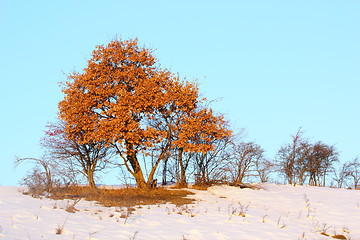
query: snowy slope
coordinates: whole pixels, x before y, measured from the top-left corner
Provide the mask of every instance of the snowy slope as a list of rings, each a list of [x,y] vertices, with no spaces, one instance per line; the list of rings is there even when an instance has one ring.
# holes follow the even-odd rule
[[[349,239],[360,240],[360,191],[311,187],[306,186],[302,187],[283,186],[271,184],[264,184],[262,190],[241,189],[233,187],[223,186],[212,187],[207,191],[190,190],[197,193],[192,197],[198,200],[195,204],[179,207],[170,204],[146,206],[138,209],[127,217],[125,209],[102,207],[93,202],[81,201],[75,206],[79,211],[71,213],[63,210],[73,202],[66,200],[59,201],[44,199],[35,199],[20,193],[17,187],[0,186],[0,239],[147,239],[186,239],[190,240],[201,239],[260,239],[331,239],[336,234],[345,236]],[[63,229],[62,234],[56,234],[56,229]],[[321,235],[326,232],[329,236]]]

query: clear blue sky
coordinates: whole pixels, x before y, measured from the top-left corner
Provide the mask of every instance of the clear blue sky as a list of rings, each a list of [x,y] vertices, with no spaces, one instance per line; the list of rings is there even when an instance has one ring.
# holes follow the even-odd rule
[[[153,49],[161,64],[190,79],[195,78],[199,79],[201,91],[208,99],[223,99],[212,106],[216,111],[224,113],[235,129],[246,128],[248,140],[254,140],[266,150],[268,158],[272,158],[281,145],[290,139],[300,126],[313,141],[321,140],[328,144],[336,144],[343,162],[360,155],[360,0],[339,1],[326,0],[288,1],[257,0],[253,1],[114,1],[10,1],[0,0],[0,64],[1,92],[0,185],[16,185],[29,167],[25,165],[15,170],[13,164],[15,156],[24,157],[40,157],[42,152],[39,145],[46,123],[56,118],[57,104],[63,97],[57,82],[66,80],[66,74],[74,70],[81,71],[95,46],[107,43],[117,35],[123,38],[138,38],[141,44]]]

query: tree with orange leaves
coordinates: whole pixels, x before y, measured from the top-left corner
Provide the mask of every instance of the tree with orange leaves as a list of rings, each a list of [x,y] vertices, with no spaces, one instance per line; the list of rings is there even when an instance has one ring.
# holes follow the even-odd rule
[[[112,41],[106,46],[97,46],[93,52],[87,66],[82,73],[72,73],[63,90],[65,97],[59,104],[60,117],[66,124],[65,130],[68,138],[75,139],[80,143],[99,142],[105,142],[109,146],[114,147],[124,162],[123,164],[135,179],[138,187],[145,188],[150,186],[159,163],[165,159],[174,147],[180,147],[188,152],[206,152],[213,149],[212,140],[227,136],[231,133],[226,129],[223,117],[214,115],[209,108],[198,109],[205,99],[199,99],[197,84],[181,81],[169,71],[158,66],[157,61],[152,55],[152,51],[148,49],[139,47],[137,39],[124,41],[120,39]],[[147,175],[147,179],[138,158],[139,154],[148,152],[157,148],[157,157]]]

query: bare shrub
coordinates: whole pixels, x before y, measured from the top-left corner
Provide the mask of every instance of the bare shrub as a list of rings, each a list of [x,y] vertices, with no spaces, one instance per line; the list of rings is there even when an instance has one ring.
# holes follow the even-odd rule
[[[46,185],[44,179],[45,179],[42,171],[37,167],[31,169],[23,179],[19,182],[21,186],[26,186],[28,190],[23,193],[28,194],[29,194],[34,197],[39,196],[44,194],[46,187]]]
[[[25,158],[16,158],[15,165],[17,166],[22,163],[26,161],[32,161],[35,165],[20,182],[20,184],[28,187],[28,194],[35,196],[43,195],[44,192],[50,192],[54,186],[53,173],[53,167],[50,162],[46,161],[45,159]]]
[[[26,194],[29,194],[35,197],[43,195],[52,192],[53,188],[57,186],[66,186],[73,185],[77,183],[76,175],[74,175],[72,170],[68,168],[64,168],[64,165],[59,165],[55,162],[50,159],[44,158],[40,159],[34,158],[16,158],[15,163],[15,167],[24,162],[31,162],[34,164],[33,168],[28,171],[27,175],[20,180],[20,184],[27,187],[27,192],[23,192]]]

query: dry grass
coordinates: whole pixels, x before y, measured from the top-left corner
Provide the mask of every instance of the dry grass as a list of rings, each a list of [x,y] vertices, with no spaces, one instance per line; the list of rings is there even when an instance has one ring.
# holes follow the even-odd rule
[[[254,190],[258,190],[262,189],[261,186],[257,185],[259,184],[243,183],[232,183],[228,185],[230,186],[242,188],[248,188]]]
[[[63,233],[63,227],[62,226],[58,226],[55,231],[56,234],[58,235],[62,235]]]
[[[174,185],[167,188],[173,189],[177,189],[179,190],[187,188],[190,189],[201,190],[205,191],[212,185],[198,185],[192,184],[194,185],[189,185],[185,186],[179,185],[175,184],[177,185]]]
[[[338,234],[337,235],[333,235],[332,238],[339,239],[347,239],[344,235]]]
[[[192,189],[205,191],[209,189],[208,188],[212,185],[192,185],[190,188]]]
[[[162,188],[150,189],[127,188],[121,189],[91,189],[87,187],[69,187],[67,188],[57,188],[52,191],[50,198],[55,199],[79,199],[83,198],[89,201],[96,201],[106,207],[129,207],[141,205],[151,205],[167,203],[171,203],[180,206],[186,204],[191,204],[195,200],[184,197],[195,194],[186,190],[170,190]]]
[[[76,199],[73,203],[67,206],[65,210],[66,211],[70,213],[74,213],[79,210],[75,208],[75,205],[82,199]]]

